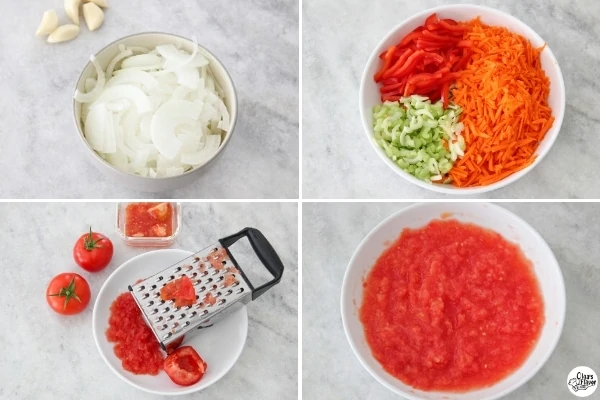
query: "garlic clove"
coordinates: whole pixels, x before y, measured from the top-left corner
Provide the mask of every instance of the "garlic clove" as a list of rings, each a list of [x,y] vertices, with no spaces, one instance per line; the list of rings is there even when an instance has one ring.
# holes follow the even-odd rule
[[[82,0],[86,3],[90,3],[91,2],[95,4],[100,7],[104,8],[108,8],[108,1],[106,0]]]
[[[59,27],[50,34],[47,40],[50,43],[56,43],[68,41],[74,39],[78,35],[80,30],[78,25],[72,24],[67,24]]]
[[[64,0],[64,8],[67,15],[73,22],[74,24],[79,25],[79,7],[81,3],[81,0]]]
[[[92,2],[89,2],[83,5],[83,12],[84,18],[89,30],[93,31],[97,29],[101,26],[104,21],[104,13],[99,6]]]
[[[49,10],[44,12],[41,22],[36,32],[36,36],[44,35],[48,35],[55,31],[58,26],[58,17],[54,9]]]

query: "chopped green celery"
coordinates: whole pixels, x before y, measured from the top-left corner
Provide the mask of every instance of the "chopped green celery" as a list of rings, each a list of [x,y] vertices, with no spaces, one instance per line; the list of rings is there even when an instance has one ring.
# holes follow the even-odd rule
[[[374,136],[376,141],[390,159],[401,168],[419,179],[430,181],[432,177],[439,178],[440,175],[448,173],[456,159],[464,154],[465,142],[461,134],[464,125],[458,122],[462,109],[454,104],[444,110],[441,100],[433,105],[427,97],[414,95],[409,97],[402,98],[399,102],[387,102],[377,105],[373,108],[374,126]],[[443,144],[444,140],[448,142],[448,151]]]

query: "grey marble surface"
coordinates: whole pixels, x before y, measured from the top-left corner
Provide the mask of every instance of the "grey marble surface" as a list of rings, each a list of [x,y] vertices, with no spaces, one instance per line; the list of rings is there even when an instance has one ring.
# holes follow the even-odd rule
[[[294,0],[232,0],[228,1],[208,0],[171,1],[153,0],[109,0],[110,7],[106,12],[104,26],[92,33],[83,24],[79,37],[70,42],[56,45],[47,44],[44,39],[34,35],[44,11],[54,7],[62,23],[67,23],[62,0],[32,0],[28,1],[0,0],[0,137],[0,168],[3,176],[0,188],[0,198],[75,198],[98,199],[145,198],[232,198],[236,199],[271,198],[297,198],[299,189],[299,125],[298,121],[299,67],[298,1]],[[230,72],[238,93],[238,122],[232,139],[222,156],[206,174],[190,186],[167,193],[151,194],[134,191],[110,181],[93,166],[77,136],[72,114],[72,95],[77,78],[90,56],[111,42],[124,36],[145,31],[162,31],[189,37],[195,35],[200,43],[215,54]]]
[[[0,233],[0,251],[2,255],[3,281],[0,333],[0,399],[7,400],[99,399],[103,400],[164,399],[169,397],[154,396],[129,386],[113,373],[101,358],[92,337],[92,316],[93,304],[103,283],[116,268],[130,258],[148,250],[128,247],[121,241],[114,229],[115,207],[112,203],[28,204],[2,203],[0,207],[0,218],[4,228]],[[260,229],[271,242],[287,268],[280,283],[248,306],[249,327],[246,345],[238,361],[222,380],[200,393],[181,396],[181,400],[207,398],[216,400],[245,399],[296,399],[298,383],[298,329],[297,206],[293,203],[197,203],[183,205],[183,227],[180,238],[171,248],[198,250],[249,225]],[[44,296],[47,284],[54,275],[69,271],[77,272],[88,280],[92,291],[92,299],[88,307],[80,314],[68,317],[59,316],[48,307]],[[98,231],[103,232],[113,240],[115,251],[111,264],[101,273],[89,273],[79,268],[72,259],[72,247],[79,235],[87,230],[90,224]]]
[[[311,350],[303,352],[303,394],[306,399],[382,400],[400,398],[378,383],[362,366],[352,351],[343,330],[340,312],[341,286],[346,267],[354,251],[366,234],[385,218],[408,204],[405,203],[303,203],[303,277],[311,277],[303,280],[303,348]],[[538,374],[522,387],[505,398],[514,400],[561,399],[576,398],[569,393],[566,383],[568,373],[577,366],[586,365],[598,372],[600,368],[600,344],[594,339],[600,329],[600,268],[597,261],[600,257],[600,247],[597,239],[600,235],[600,226],[591,223],[600,213],[600,204],[588,203],[504,203],[500,204],[523,218],[542,235],[552,249],[561,267],[566,287],[567,305],[565,325],[561,338],[552,356]]]
[[[358,103],[358,91],[363,70],[372,51],[382,38],[395,26],[410,15],[432,7],[455,3],[474,3],[490,6],[509,13],[524,21],[545,39],[558,59],[565,82],[567,103],[561,132],[552,149],[541,163],[524,178],[502,189],[480,196],[490,198],[600,198],[600,187],[595,176],[586,172],[596,163],[597,150],[600,146],[600,120],[597,115],[600,109],[599,86],[595,71],[600,60],[600,22],[600,2],[593,0],[486,0],[476,1],[432,0],[413,1],[401,0],[350,1],[334,0],[304,0],[303,8],[303,197],[308,199],[327,198],[376,198],[411,199],[448,197],[418,187],[404,180],[382,162],[368,143],[360,118]]]

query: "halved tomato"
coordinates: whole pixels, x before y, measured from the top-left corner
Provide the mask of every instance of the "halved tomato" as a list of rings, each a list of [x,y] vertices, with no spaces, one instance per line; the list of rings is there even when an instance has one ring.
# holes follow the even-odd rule
[[[183,386],[189,386],[198,382],[203,376],[208,366],[192,346],[184,346],[179,348],[167,356],[164,363],[164,370],[172,381],[177,384]]]

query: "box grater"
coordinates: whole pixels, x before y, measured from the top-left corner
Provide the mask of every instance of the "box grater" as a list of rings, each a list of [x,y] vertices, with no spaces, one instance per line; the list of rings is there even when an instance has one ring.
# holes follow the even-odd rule
[[[280,281],[284,268],[283,264],[271,245],[259,230],[252,228],[246,228],[235,234],[221,239],[215,244],[203,249],[142,281],[128,287],[148,324],[164,350],[175,348],[185,339],[204,328],[209,327],[222,318],[244,306],[261,295]],[[243,237],[247,237],[254,251],[273,279],[258,287],[254,287],[234,258],[228,248]],[[160,289],[168,283],[183,276],[187,275],[193,283],[196,294],[196,304],[176,309],[174,300],[165,301],[160,298]]]

